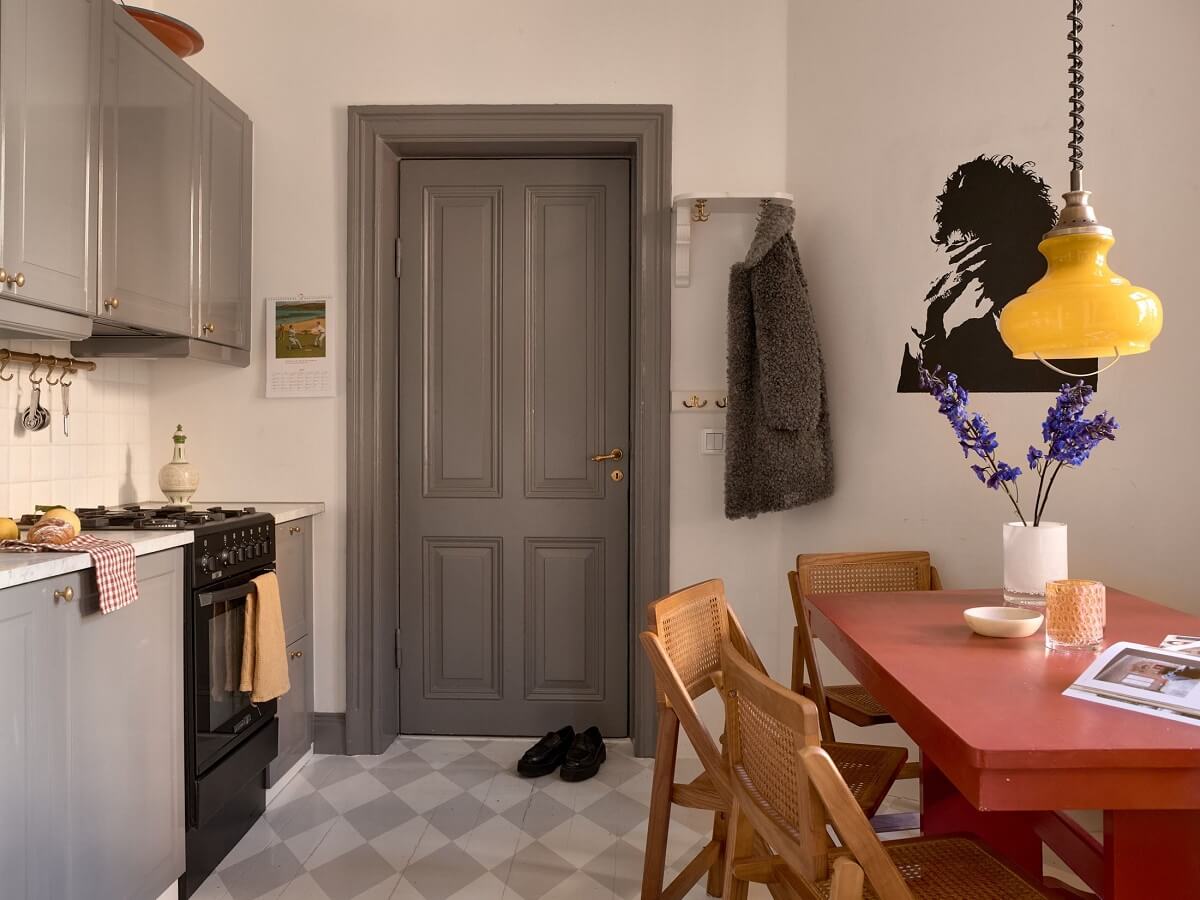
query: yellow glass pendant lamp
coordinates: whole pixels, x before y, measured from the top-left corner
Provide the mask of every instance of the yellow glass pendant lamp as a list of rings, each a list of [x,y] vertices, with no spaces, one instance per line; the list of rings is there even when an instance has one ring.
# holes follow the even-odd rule
[[[1082,0],[1072,0],[1070,41],[1072,124],[1070,130],[1071,190],[1063,195],[1065,204],[1055,227],[1045,235],[1038,248],[1047,261],[1047,273],[1024,294],[1010,301],[1001,312],[998,330],[1015,358],[1040,360],[1107,357],[1118,358],[1146,352],[1162,329],[1162,305],[1156,293],[1135,285],[1108,267],[1107,255],[1114,242],[1111,229],[1099,224],[1090,202],[1090,192],[1082,189],[1083,90],[1081,24]]]

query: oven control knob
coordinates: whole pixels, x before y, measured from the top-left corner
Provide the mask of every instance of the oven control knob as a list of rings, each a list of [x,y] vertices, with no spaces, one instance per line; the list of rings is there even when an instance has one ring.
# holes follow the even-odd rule
[[[214,561],[206,553],[200,560],[199,564],[201,571],[207,571],[210,567]]]
[[[237,558],[239,562],[243,562],[246,558],[244,548],[239,546],[237,550]]]
[[[221,563],[228,564],[233,561],[234,557],[233,551],[227,548],[221,551]]]

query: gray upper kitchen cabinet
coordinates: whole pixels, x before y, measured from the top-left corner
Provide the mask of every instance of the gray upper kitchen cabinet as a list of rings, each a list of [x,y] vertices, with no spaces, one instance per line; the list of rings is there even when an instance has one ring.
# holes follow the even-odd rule
[[[3,208],[0,218],[0,266],[6,274],[0,285],[0,296],[80,314],[89,314],[95,288],[95,175],[97,160],[99,41],[101,7],[112,5],[106,0],[0,0],[0,148]]]
[[[194,255],[197,221],[202,79],[116,4],[106,2],[102,41],[100,159],[99,305],[96,312],[102,322],[180,336],[190,335],[195,296]]]
[[[99,898],[155,900],[183,873],[184,867],[182,550],[171,550],[138,558],[138,602],[107,615],[100,615],[94,575],[90,570],[0,590],[0,824],[0,896],[25,900],[95,900]]]
[[[311,628],[313,596],[312,539],[312,517],[276,524],[276,563],[288,656],[290,691],[279,699],[277,713],[279,721],[279,753],[268,769],[267,785],[274,785],[313,746],[313,680]]]
[[[244,350],[250,346],[252,185],[252,124],[244,112],[209,84],[205,82],[202,99],[200,207],[198,313],[193,322],[193,337]]]

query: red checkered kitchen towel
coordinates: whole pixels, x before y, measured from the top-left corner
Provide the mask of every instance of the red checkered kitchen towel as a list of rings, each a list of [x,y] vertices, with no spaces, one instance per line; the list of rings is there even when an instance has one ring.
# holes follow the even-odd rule
[[[138,590],[134,548],[131,543],[103,539],[84,533],[63,544],[34,544],[19,540],[0,541],[0,551],[33,552],[86,552],[90,555],[96,575],[101,613],[106,614],[131,604],[138,599]]]

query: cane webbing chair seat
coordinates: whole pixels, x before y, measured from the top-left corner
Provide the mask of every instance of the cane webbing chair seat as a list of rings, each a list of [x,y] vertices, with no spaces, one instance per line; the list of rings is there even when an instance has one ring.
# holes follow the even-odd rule
[[[1048,896],[997,857],[985,846],[972,837],[924,838],[886,842],[883,846],[900,872],[906,886],[916,900],[1039,900]],[[816,885],[821,898],[831,898],[831,881],[823,880]],[[866,900],[880,900],[880,896],[866,883],[862,896]]]
[[[907,749],[897,747],[831,742],[821,744],[833,760],[855,799],[868,817],[874,815],[907,761]]]

